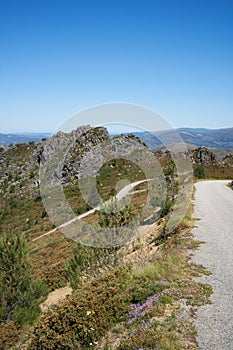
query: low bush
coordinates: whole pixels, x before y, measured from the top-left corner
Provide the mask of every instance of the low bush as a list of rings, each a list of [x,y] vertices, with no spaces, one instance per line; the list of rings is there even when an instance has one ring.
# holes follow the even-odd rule
[[[10,322],[3,324],[0,327],[0,350],[4,350],[11,349],[19,339],[20,333],[20,328],[19,324],[15,323],[14,321],[10,321]]]
[[[186,340],[182,339],[181,328],[178,323],[174,315],[170,316],[172,317],[167,318],[165,322],[161,322],[157,321],[153,322],[153,324],[144,326],[138,326],[128,335],[127,339],[123,339],[120,344],[117,348],[117,350],[155,350],[170,350],[191,349],[195,349],[195,347],[187,347],[187,342],[185,345],[185,341]]]
[[[122,320],[129,310],[129,302],[128,285],[130,277],[128,269],[122,268],[118,268],[113,271],[105,275],[87,282],[85,286],[76,292],[73,296],[69,297],[61,303],[59,307],[46,313],[35,328],[33,337],[28,349],[33,350],[44,350],[48,349],[52,350],[85,349],[93,349],[97,345],[100,338],[116,323]]]

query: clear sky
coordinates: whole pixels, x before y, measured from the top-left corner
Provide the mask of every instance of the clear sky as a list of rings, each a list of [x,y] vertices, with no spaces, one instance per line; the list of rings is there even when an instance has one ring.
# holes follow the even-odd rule
[[[80,110],[96,104],[117,101],[129,102],[147,106],[163,114],[174,127],[184,126],[217,128],[233,126],[233,0],[104,0],[0,0],[0,111],[1,123],[0,132],[53,132],[66,118]]]

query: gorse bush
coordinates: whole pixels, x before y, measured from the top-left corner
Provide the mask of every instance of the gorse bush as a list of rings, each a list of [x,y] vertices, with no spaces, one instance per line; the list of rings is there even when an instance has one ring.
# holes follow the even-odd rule
[[[153,262],[140,266],[133,270],[129,267],[118,267],[113,269],[109,272],[80,284],[78,290],[64,301],[55,309],[50,311],[43,316],[34,330],[34,334],[32,340],[28,349],[32,350],[61,349],[98,349],[100,339],[113,327],[120,322],[124,322],[128,325],[132,304],[140,306],[142,303],[147,302],[148,298],[165,291],[169,286],[160,282],[165,279],[171,281],[177,278],[176,271],[182,272],[183,262],[176,259],[174,255],[171,259],[163,257]]]
[[[187,273],[192,275],[198,272],[194,267],[187,263],[185,251],[179,245],[170,247],[169,240],[166,247],[148,261],[142,261],[140,265],[134,265],[130,267],[116,267],[95,278],[86,276],[76,292],[61,303],[55,308],[43,315],[34,329],[33,335],[28,346],[28,350],[63,350],[80,349],[85,350],[104,349],[112,349],[112,340],[118,340],[114,348],[120,350],[156,349],[161,350],[195,349],[193,335],[193,330],[187,322],[176,317],[178,308],[177,301],[187,299],[189,305],[198,305],[201,301],[203,306],[208,300],[211,290],[187,279]]]
[[[33,350],[44,350],[48,349],[52,350],[85,349],[91,349],[97,346],[99,339],[117,322],[121,321],[129,311],[129,301],[128,286],[130,278],[129,270],[124,268],[116,268],[115,270],[105,275],[89,281],[84,287],[79,290],[72,296],[63,301],[58,308],[50,311],[43,316],[34,331],[33,338],[28,349]]]

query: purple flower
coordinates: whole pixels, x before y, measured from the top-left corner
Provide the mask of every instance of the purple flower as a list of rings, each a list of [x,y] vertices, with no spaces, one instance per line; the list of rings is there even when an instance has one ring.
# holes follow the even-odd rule
[[[159,297],[163,296],[165,294],[161,293],[156,293],[155,295],[148,297],[144,304],[136,304],[138,305],[132,304],[130,306],[130,310],[131,308],[129,315],[128,324],[130,324],[134,322],[141,317],[145,315],[146,312],[145,309],[153,305],[153,303],[158,303],[159,301]]]

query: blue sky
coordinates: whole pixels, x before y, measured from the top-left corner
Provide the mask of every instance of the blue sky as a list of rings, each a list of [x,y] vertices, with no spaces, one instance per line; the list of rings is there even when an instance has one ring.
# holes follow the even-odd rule
[[[38,1],[14,0],[0,0],[0,109],[1,123],[0,132],[52,132],[68,117],[81,110],[97,104],[115,101],[129,102],[147,106],[163,114],[173,126],[207,127],[214,128],[233,127],[233,0],[116,0],[112,1],[90,0]]]

